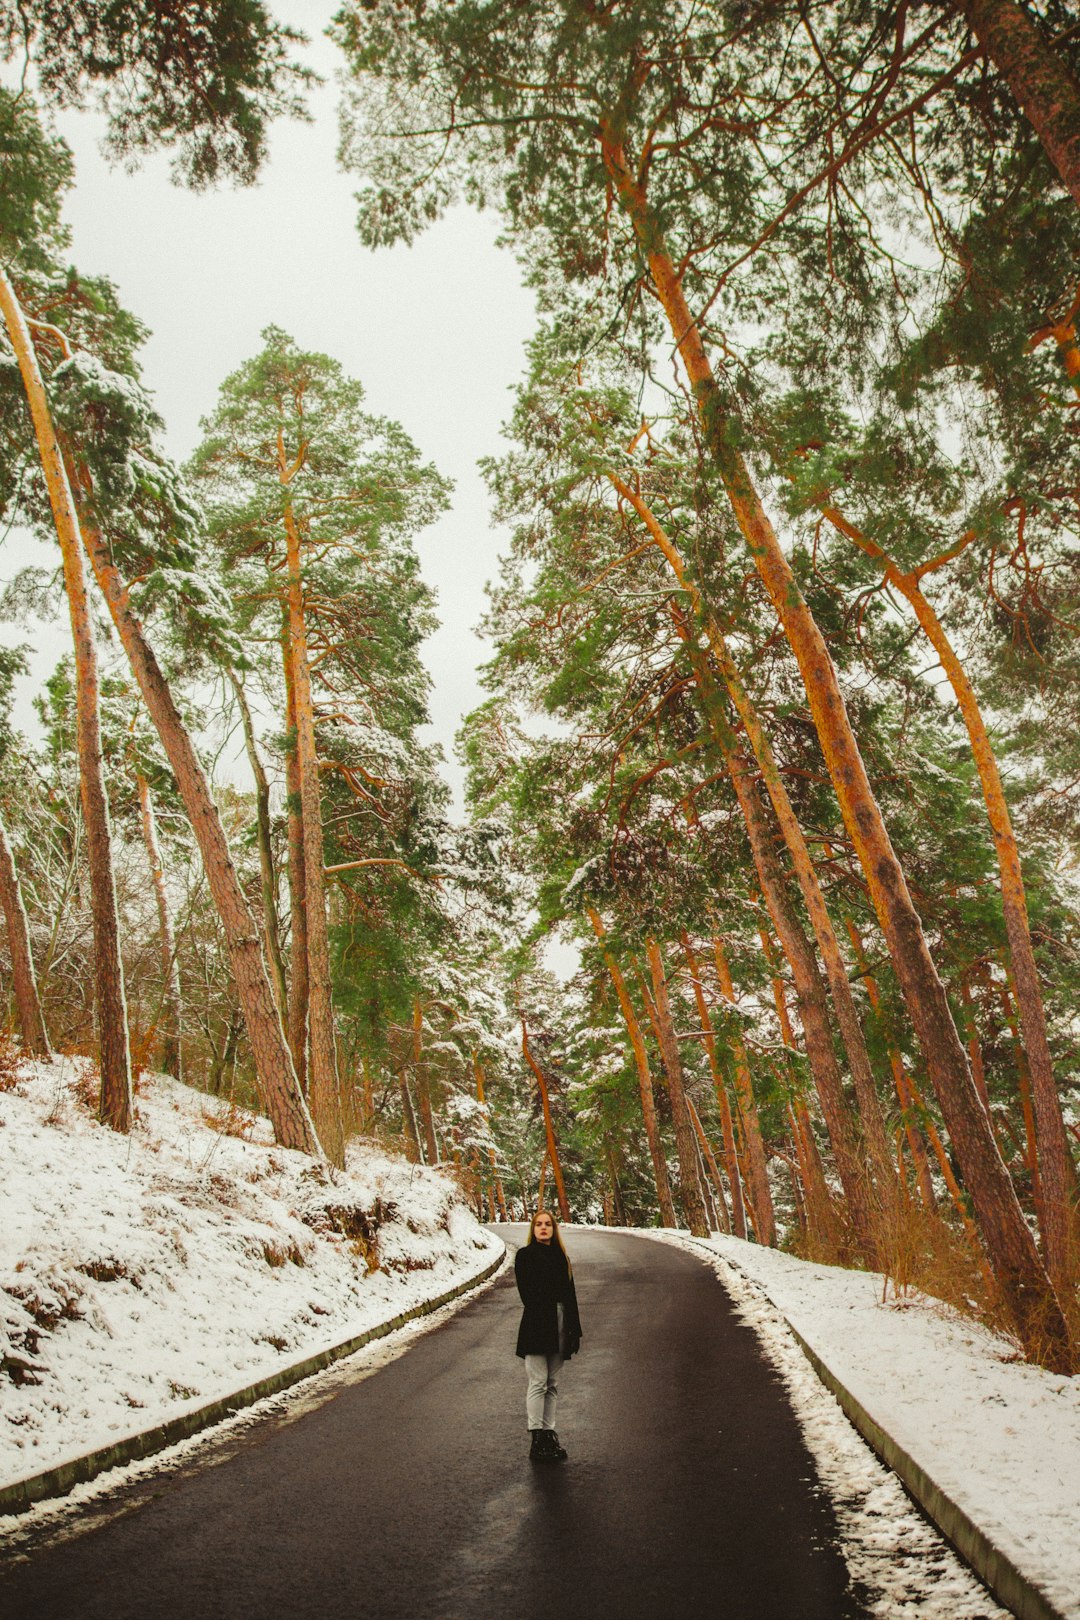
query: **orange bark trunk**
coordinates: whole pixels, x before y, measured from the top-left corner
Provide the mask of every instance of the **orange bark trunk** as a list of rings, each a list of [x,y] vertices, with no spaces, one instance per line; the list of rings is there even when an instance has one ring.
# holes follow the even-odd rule
[[[289,643],[287,603],[283,603],[282,647],[286,706],[285,766],[291,947],[290,956],[291,973],[288,1000],[288,1038],[301,1088],[306,1092],[308,1085],[307,1055],[309,1010],[308,977],[308,950],[303,813],[299,764],[296,744],[297,730],[296,707]]]
[[[499,1174],[496,1152],[492,1146],[487,1149],[492,1175],[492,1188],[489,1194],[497,1203],[499,1220],[505,1222],[507,1218],[505,1195]],[[472,1055],[478,1100],[487,1115],[484,1072],[475,1050]],[[490,1219],[495,1220],[495,1211],[493,1202]]]
[[[697,1156],[676,1035],[671,1010],[663,959],[657,942],[650,937],[646,949],[653,992],[647,1003],[662,1056],[674,1124],[680,1183],[680,1200],[692,1236],[708,1236],[708,1225],[699,1178]]]
[[[305,905],[307,944],[311,1108],[318,1132],[330,1158],[341,1167],[344,1163],[344,1136],[331,979],[319,771],[304,604],[299,530],[291,503],[286,495],[284,513],[287,547],[289,650],[295,704],[296,740],[303,822]],[[285,488],[288,476],[280,449],[280,478]]]
[[[108,806],[101,752],[98,670],[76,506],[62,452],[56,434],[33,342],[17,295],[5,272],[0,268],[0,307],[23,381],[63,563],[64,580],[72,626],[76,680],[76,728],[81,803],[86,834],[94,944],[94,990],[101,1081],[100,1117],[116,1131],[130,1130],[133,1102],[131,1065]]]
[[[617,995],[635,1059],[644,1127],[651,1160],[662,1225],[666,1228],[675,1228],[677,1224],[657,1116],[650,1068],[644,1037],[620,967],[606,943],[606,933],[601,919],[595,908],[588,906],[587,914],[601,948],[602,954]]]
[[[176,779],[202,858],[207,880],[222,926],[254,1061],[257,1083],[277,1140],[281,1145],[322,1157],[322,1151],[297,1080],[266,969],[257,926],[245,898],[207,778],[145,633],[131,606],[129,596],[105,542],[97,532],[86,527],[82,534],[96,577],[147,708]]]
[[[276,874],[272,846],[270,819],[270,787],[259,752],[251,714],[243,684],[234,672],[229,670],[229,678],[238,704],[246,751],[256,787],[256,835],[260,864],[260,882],[266,951],[272,982],[283,1023],[288,1024],[288,995],[284,964],[281,951]]]
[[[1056,1371],[1069,1371],[1075,1362],[1062,1310],[1026,1222],[973,1082],[966,1056],[904,877],[875,798],[848,716],[831,656],[765,510],[743,455],[731,444],[728,419],[705,346],[640,180],[610,130],[601,129],[602,154],[611,182],[633,225],[655,289],[666,314],[699,410],[708,447],[724,481],[731,508],[797,661],[824,756],[846,826],[863,870],[906,1004],[974,1205],[1005,1303],[1029,1356]]]
[[[939,657],[965,723],[984,798],[999,869],[1003,912],[1016,993],[1023,1048],[1031,1076],[1036,1119],[1039,1166],[1043,1189],[1043,1214],[1040,1222],[1050,1276],[1066,1298],[1074,1282],[1073,1243],[1075,1176],[1050,1052],[1043,1004],[1031,935],[1020,855],[993,747],[974,688],[937,614],[922,590],[920,570],[902,571],[885,552],[830,505],[822,509],[835,528],[883,566],[888,580],[910,604],[923,631]],[[988,1100],[976,1033],[969,1048],[975,1081],[987,1111]]]
[[[693,983],[695,998],[721,1119],[725,1161],[731,1194],[731,1229],[734,1236],[746,1239],[746,1218],[733,1123],[726,1085],[717,1052],[715,1036],[701,978],[699,963],[685,931],[680,935],[683,951]],[[737,1033],[731,1043],[732,1058],[737,1072],[736,1086],[747,1091],[752,1106],[753,1098],[745,1046]],[[727,988],[721,983],[721,994],[734,1006],[734,993],[723,952],[722,942],[717,938],[714,942],[714,953],[719,952],[718,963],[722,958]],[[762,1165],[764,1160],[757,1114],[753,1108],[753,1126],[757,1135]]]
[[[687,640],[706,719],[729,772],[746,827],[751,850],[764,900],[792,973],[806,1044],[806,1053],[860,1248],[871,1265],[877,1261],[877,1241],[874,1205],[853,1120],[845,1098],[829,1025],[824,988],[810,944],[788,899],[783,874],[774,849],[772,833],[749,764],[740,752],[719,706],[718,696],[703,653]]]
[[[642,497],[619,478],[609,474],[616,490],[632,505],[666,559],[681,587],[687,592],[697,618],[704,627],[715,662],[742,723],[790,856],[824,967],[859,1106],[859,1121],[874,1172],[879,1198],[887,1209],[895,1203],[897,1188],[889,1144],[865,1040],[839,944],[806,840],[793,808],[778,765],[756,709],[732,659],[718,622],[689,576],[682,555]]]
[[[687,1099],[691,1121],[705,1166],[715,1194],[714,1205],[718,1218],[720,1231],[731,1234],[731,1221],[727,1206],[722,1179],[712,1148],[695,1105],[691,1099]]]
[[[928,1210],[937,1207],[925,1145],[914,1116],[914,1098],[901,1055],[890,1042],[888,1049],[889,1060],[897,1096],[904,1113],[904,1126],[922,1200]],[[862,941],[852,919],[848,916],[845,921],[859,971],[873,1010],[880,1018],[882,1010],[881,998],[875,978],[867,969],[867,961]]]
[[[540,1094],[545,1130],[547,1153],[545,1164],[550,1160],[561,1220],[570,1222],[570,1212],[555,1133],[547,1083],[541,1067],[534,1058],[529,1045],[526,1020],[522,1015],[522,1049],[526,1062],[536,1078]],[[542,1171],[541,1186],[541,1201],[537,1208],[542,1207],[543,1175]]]

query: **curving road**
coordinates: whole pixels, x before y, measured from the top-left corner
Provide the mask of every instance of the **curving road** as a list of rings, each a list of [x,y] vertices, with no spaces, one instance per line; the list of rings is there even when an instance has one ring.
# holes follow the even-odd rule
[[[0,1613],[26,1620],[380,1620],[659,1620],[705,1616],[734,1620],[854,1620],[863,1613],[850,1591],[831,1513],[781,1386],[711,1270],[684,1250],[631,1236],[579,1228],[568,1233],[585,1333],[582,1353],[562,1372],[559,1429],[571,1459],[559,1468],[532,1468],[526,1461],[523,1366],[512,1354],[520,1306],[508,1275],[389,1363],[292,1422],[255,1424],[228,1453],[143,1487],[107,1521],[65,1542],[47,1544],[0,1572]]]

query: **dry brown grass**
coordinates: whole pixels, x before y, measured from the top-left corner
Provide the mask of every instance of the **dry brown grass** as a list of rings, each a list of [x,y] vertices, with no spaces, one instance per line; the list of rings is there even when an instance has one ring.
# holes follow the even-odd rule
[[[998,1333],[1009,1334],[1009,1325],[983,1257],[957,1219],[939,1209],[932,1212],[916,1201],[902,1205],[895,1219],[886,1226],[883,1238],[884,1296],[901,1302],[916,1291],[938,1300]]]
[[[222,1108],[202,1109],[202,1122],[210,1129],[220,1134],[244,1140],[250,1140],[255,1129],[257,1121],[255,1116],[230,1101]]]
[[[3,1029],[0,1033],[0,1092],[11,1092],[21,1079],[21,1067],[23,1055],[11,1032]]]

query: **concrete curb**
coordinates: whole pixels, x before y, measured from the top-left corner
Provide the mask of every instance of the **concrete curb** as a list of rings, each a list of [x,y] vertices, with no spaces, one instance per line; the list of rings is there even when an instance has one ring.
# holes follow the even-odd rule
[[[506,1262],[506,1250],[482,1268],[478,1273],[452,1288],[342,1342],[297,1361],[239,1390],[183,1413],[149,1430],[133,1433],[105,1447],[65,1461],[45,1471],[0,1486],[0,1515],[23,1512],[39,1501],[67,1494],[76,1484],[87,1482],[109,1469],[155,1454],[268,1397],[277,1394],[422,1316],[428,1315],[491,1278]]]
[[[776,1309],[822,1383],[833,1394],[847,1417],[878,1457],[898,1477],[910,1495],[1001,1604],[1020,1620],[1066,1620],[1045,1594],[1010,1559],[904,1448],[888,1434],[821,1358],[759,1282],[729,1257],[708,1247],[706,1251],[730,1265]],[[689,1238],[687,1243],[707,1248],[700,1240]]]
[[[851,1422],[883,1462],[898,1476],[905,1488],[1002,1605],[1021,1620],[1064,1620],[1061,1614],[1039,1588],[1013,1564],[968,1514],[938,1486],[924,1468],[877,1423],[853,1394],[839,1380],[786,1317],[784,1321],[823,1384],[830,1390]]]

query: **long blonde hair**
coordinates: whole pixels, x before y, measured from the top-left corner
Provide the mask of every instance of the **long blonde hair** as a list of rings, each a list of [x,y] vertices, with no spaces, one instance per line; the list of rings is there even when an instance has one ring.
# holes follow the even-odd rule
[[[552,1222],[553,1230],[553,1241],[562,1254],[566,1262],[568,1273],[572,1276],[572,1267],[569,1256],[562,1239],[558,1219],[552,1211],[538,1207],[531,1219],[527,1246],[540,1241],[536,1238],[535,1229],[536,1222],[540,1215],[547,1215]]]

